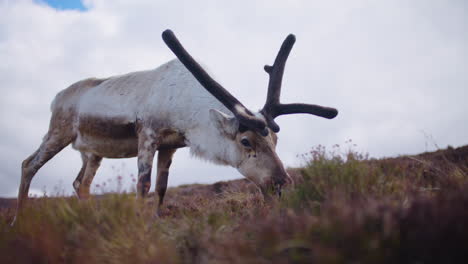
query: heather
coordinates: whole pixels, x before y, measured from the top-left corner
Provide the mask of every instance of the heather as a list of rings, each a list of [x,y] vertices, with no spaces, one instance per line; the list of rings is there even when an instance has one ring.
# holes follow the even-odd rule
[[[153,195],[143,201],[136,199],[134,193],[117,192],[98,195],[82,202],[74,197],[52,196],[32,199],[16,224],[12,228],[9,224],[14,214],[14,200],[2,200],[0,212],[0,263],[462,263],[468,256],[468,146],[415,155],[381,159],[373,159],[362,153],[336,146],[329,150],[319,145],[300,157],[304,164],[301,168],[289,168],[296,183],[283,191],[281,198],[265,201],[253,184],[245,180],[221,182],[210,185],[189,185],[168,189],[164,209],[156,216]]]

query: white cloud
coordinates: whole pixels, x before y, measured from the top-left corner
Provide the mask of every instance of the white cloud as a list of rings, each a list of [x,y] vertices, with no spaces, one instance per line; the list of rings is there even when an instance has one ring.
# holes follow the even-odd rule
[[[254,109],[263,106],[268,76],[263,71],[263,65],[272,62],[281,43],[288,33],[296,33],[297,41],[287,65],[284,80],[282,100],[286,102],[300,101],[337,107],[341,113],[333,121],[301,115],[278,117],[281,128],[278,152],[286,164],[298,165],[296,155],[305,152],[317,144],[331,145],[351,138],[360,149],[378,157],[425,151],[427,138],[424,133],[431,135],[440,146],[452,145],[456,146],[468,143],[467,97],[468,75],[467,5],[462,1],[278,1],[238,1],[227,3],[220,1],[135,1],[85,0],[88,12],[60,11],[26,0],[16,1],[0,0],[0,122],[1,126],[0,143],[0,196],[14,193],[19,183],[21,161],[37,148],[48,127],[49,105],[55,94],[77,80],[93,76],[102,77],[155,67],[174,57],[161,40],[160,33],[167,28],[173,29],[190,52],[203,61],[220,81],[247,105]],[[221,167],[190,158],[186,150],[176,152],[169,184],[223,180],[240,176],[235,169]],[[45,185],[49,191],[62,180],[67,192],[71,192],[71,184],[81,165],[79,154],[68,148],[43,167],[34,179],[32,187],[41,191]],[[123,160],[104,161],[95,182],[101,182],[115,173],[110,166],[119,166]],[[125,161],[127,171],[136,173],[135,159]]]

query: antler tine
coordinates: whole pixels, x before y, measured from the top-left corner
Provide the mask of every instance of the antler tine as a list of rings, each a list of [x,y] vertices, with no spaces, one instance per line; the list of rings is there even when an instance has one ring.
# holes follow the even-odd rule
[[[282,80],[283,75],[286,61],[294,44],[296,40],[295,36],[290,33],[284,41],[275,59],[273,66],[265,65],[264,70],[268,73],[270,77],[268,86],[268,90],[266,102],[262,110],[261,111],[265,117],[267,121],[269,127],[275,132],[279,132],[280,128],[279,127],[274,120],[276,116],[276,109],[278,105],[280,105],[279,99],[280,99]]]
[[[266,104],[279,104],[280,95],[281,91],[282,79],[286,62],[292,48],[296,40],[295,36],[293,34],[289,34],[283,43],[280,49],[274,62],[273,66],[265,65],[264,69],[270,76],[268,87],[268,92],[267,97]]]
[[[161,34],[164,41],[177,57],[193,75],[200,83],[203,87],[228,108],[235,116],[239,121],[240,124],[250,129],[258,131],[265,136],[269,133],[266,127],[266,123],[261,119],[253,115],[251,111],[250,111],[231,94],[217,82],[209,76],[207,72],[203,69],[183,47],[172,31],[168,29]]]
[[[288,114],[293,114],[300,113],[311,114],[329,119],[332,119],[337,116],[338,112],[338,110],[334,108],[320,106],[311,104],[294,103],[292,104],[280,104],[277,109],[276,116]]]
[[[274,62],[273,66],[265,65],[264,69],[270,76],[268,87],[268,91],[266,103],[261,111],[267,121],[268,126],[275,132],[279,132],[280,129],[278,125],[274,120],[277,116],[286,114],[305,113],[319,116],[330,119],[334,118],[338,113],[337,109],[317,105],[297,103],[293,104],[281,104],[280,101],[281,87],[285,64],[291,50],[296,40],[294,35],[290,33],[284,41],[280,49]]]

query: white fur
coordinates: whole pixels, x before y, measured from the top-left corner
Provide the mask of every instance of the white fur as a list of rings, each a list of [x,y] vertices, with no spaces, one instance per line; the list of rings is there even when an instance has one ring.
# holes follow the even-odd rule
[[[233,114],[223,106],[219,101],[206,91],[180,61],[175,59],[153,70],[136,72],[110,78],[82,95],[76,102],[70,102],[76,105],[78,116],[93,116],[103,118],[117,118],[124,123],[134,122],[138,119],[149,123],[162,124],[163,128],[169,128],[177,131],[185,136],[187,145],[192,155],[213,162],[237,167],[240,161],[240,157],[233,141],[221,133],[213,123],[210,117],[209,110],[214,109],[226,114]],[[149,136],[154,131],[149,129],[144,132]],[[80,149],[82,145],[77,145],[76,148]],[[54,100],[53,107],[58,104]],[[97,142],[90,142],[90,144],[97,144]]]

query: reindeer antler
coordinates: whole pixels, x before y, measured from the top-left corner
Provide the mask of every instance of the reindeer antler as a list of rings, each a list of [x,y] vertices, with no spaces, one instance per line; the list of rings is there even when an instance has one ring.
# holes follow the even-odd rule
[[[339,112],[334,108],[325,107],[317,105],[297,103],[293,104],[281,104],[280,99],[282,79],[286,61],[295,42],[295,36],[290,33],[284,41],[280,49],[274,62],[273,66],[265,65],[264,69],[268,73],[270,77],[268,86],[268,90],[266,102],[261,112],[266,118],[268,126],[275,132],[279,132],[280,129],[278,125],[274,120],[277,116],[287,114],[304,113],[311,114],[330,119],[334,118]]]
[[[255,116],[239,101],[216,81],[208,75],[208,74],[193,58],[184,48],[178,40],[172,31],[168,29],[162,33],[162,38],[167,45],[174,53],[178,58],[200,83],[203,87],[228,108],[238,120],[241,125],[253,130],[258,131],[265,136],[269,133],[266,127],[266,123],[262,119]]]

